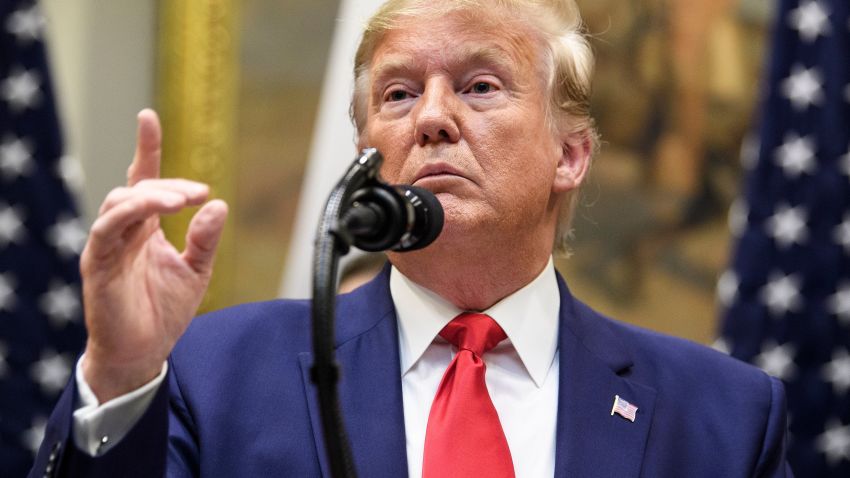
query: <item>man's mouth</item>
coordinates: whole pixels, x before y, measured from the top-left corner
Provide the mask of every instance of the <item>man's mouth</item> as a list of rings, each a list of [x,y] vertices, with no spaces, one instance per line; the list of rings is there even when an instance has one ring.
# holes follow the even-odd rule
[[[441,162],[425,164],[417,173],[412,184],[416,185],[417,182],[443,178],[453,176],[462,178],[466,178],[458,169],[446,163]]]

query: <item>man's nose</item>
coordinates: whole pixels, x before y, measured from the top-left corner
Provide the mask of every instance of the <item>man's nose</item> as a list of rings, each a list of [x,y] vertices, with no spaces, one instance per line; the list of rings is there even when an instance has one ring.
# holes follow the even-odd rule
[[[451,86],[440,81],[433,81],[428,84],[416,107],[414,134],[417,145],[424,146],[430,143],[449,142],[453,143],[459,141],[460,133],[457,121],[458,108],[457,99]]]

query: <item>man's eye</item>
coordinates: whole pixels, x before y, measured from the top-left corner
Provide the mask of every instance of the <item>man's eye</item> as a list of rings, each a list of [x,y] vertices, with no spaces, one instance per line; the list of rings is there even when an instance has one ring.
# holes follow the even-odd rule
[[[387,96],[387,101],[395,102],[396,101],[401,101],[408,98],[408,93],[403,90],[395,90],[390,92]]]
[[[473,84],[471,88],[471,92],[477,94],[485,94],[491,92],[494,86],[489,83],[485,82],[478,82]]]

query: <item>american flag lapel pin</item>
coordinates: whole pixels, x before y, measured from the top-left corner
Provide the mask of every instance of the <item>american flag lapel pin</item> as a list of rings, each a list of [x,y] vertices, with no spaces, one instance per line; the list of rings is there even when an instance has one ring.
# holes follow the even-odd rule
[[[611,412],[612,417],[615,413],[632,422],[635,422],[636,414],[638,407],[619,397],[619,395],[615,395],[613,404]]]

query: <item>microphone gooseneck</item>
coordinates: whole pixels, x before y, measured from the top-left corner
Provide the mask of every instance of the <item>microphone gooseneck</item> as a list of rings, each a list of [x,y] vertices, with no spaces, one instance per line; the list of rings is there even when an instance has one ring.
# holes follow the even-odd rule
[[[316,385],[323,433],[332,478],[356,478],[356,471],[342,417],[337,390],[340,370],[335,358],[335,330],[334,326],[338,263],[341,256],[347,253],[352,245],[368,251],[392,250],[407,251],[425,247],[436,239],[443,227],[443,210],[435,196],[426,190],[410,186],[390,186],[381,181],[378,174],[383,158],[375,148],[362,151],[331,192],[320,220],[316,236],[313,263],[312,325],[313,363],[310,369],[310,380]]]

